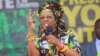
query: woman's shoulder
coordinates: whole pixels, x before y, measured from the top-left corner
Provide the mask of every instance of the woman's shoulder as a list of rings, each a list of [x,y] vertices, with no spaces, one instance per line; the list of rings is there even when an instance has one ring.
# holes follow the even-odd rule
[[[73,39],[74,38],[75,40],[77,36],[75,32],[71,29],[70,29],[65,32],[64,33],[65,35],[61,37],[65,38],[68,38]]]

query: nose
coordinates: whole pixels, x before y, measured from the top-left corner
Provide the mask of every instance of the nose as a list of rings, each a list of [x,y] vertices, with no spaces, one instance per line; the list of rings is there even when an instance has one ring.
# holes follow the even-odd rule
[[[44,22],[47,22],[48,20],[49,19],[45,17],[44,20]]]

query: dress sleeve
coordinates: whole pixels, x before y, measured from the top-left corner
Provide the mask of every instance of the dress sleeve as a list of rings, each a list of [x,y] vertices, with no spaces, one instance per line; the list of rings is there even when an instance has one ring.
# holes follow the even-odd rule
[[[66,34],[65,36],[61,37],[61,39],[60,39],[62,43],[63,43],[68,46],[69,46],[69,48],[75,49],[79,54],[81,52],[81,48],[79,42],[77,41],[77,37],[76,36],[73,32],[72,30],[69,30]]]

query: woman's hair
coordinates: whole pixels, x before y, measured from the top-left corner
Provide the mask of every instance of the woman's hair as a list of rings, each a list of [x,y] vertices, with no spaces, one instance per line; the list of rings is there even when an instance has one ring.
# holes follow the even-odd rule
[[[38,13],[39,15],[42,11],[43,10],[47,9],[51,10],[54,15],[56,20],[57,20],[56,24],[57,28],[56,26],[57,30],[57,36],[59,37],[67,35],[64,33],[67,31],[63,18],[62,20],[63,12],[61,5],[55,2],[51,1],[47,1],[43,6],[39,7]]]

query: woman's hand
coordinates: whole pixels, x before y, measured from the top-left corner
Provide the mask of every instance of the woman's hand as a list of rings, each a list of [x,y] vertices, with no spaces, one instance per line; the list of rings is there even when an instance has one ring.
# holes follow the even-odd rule
[[[32,33],[33,33],[33,29],[34,29],[36,23],[34,19],[33,18],[34,13],[33,12],[30,8],[28,18],[28,22],[29,32]]]
[[[28,16],[28,32],[27,37],[29,38],[33,36],[34,37],[34,30],[33,30],[35,26],[35,24],[36,24],[34,19],[33,18],[33,14],[34,14],[32,10],[30,8]],[[34,38],[30,38],[33,39],[34,39]]]
[[[62,42],[61,44],[60,40],[58,40],[55,36],[51,35],[47,35],[49,36],[46,36],[47,41],[52,44],[57,46],[58,48],[62,48]]]

